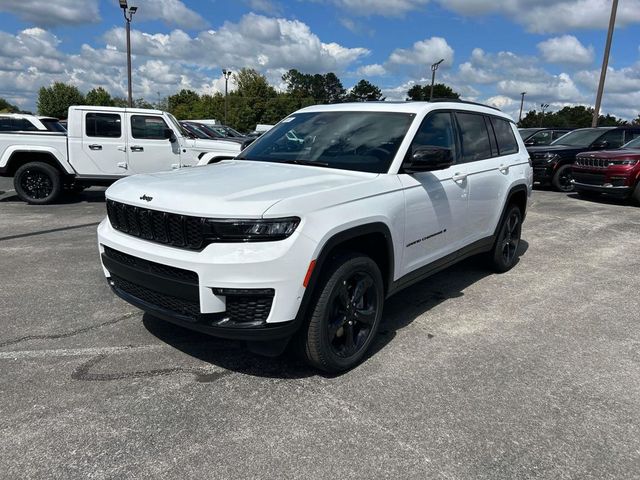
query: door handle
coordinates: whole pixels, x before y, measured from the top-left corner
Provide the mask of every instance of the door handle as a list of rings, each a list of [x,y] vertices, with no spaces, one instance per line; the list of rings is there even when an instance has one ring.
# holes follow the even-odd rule
[[[453,181],[459,184],[461,184],[467,179],[468,175],[469,174],[459,173],[455,173],[452,177]]]
[[[499,169],[500,173],[504,174],[508,174],[509,172],[509,168],[511,168],[507,165],[500,165]]]
[[[89,144],[89,149],[92,150],[102,150],[102,145],[95,144],[91,144],[90,146]]]
[[[130,148],[132,152],[140,152],[144,150],[144,148],[140,146],[132,146]]]

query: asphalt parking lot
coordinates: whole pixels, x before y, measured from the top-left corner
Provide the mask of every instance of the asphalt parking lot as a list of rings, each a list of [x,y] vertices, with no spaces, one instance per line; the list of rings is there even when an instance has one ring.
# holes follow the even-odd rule
[[[385,306],[384,323],[371,356],[359,367],[337,378],[321,375],[290,358],[268,359],[249,354],[242,345],[189,332],[147,316],[110,294],[98,263],[95,230],[105,211],[102,190],[89,190],[72,202],[49,206],[27,206],[5,193],[0,203],[0,475],[4,478],[470,478],[622,479],[640,477],[640,303],[637,292],[640,263],[640,209],[620,202],[592,202],[550,191],[537,191],[525,225],[520,263],[508,274],[492,275],[474,258],[396,295]],[[11,189],[10,182],[3,178],[0,191]]]

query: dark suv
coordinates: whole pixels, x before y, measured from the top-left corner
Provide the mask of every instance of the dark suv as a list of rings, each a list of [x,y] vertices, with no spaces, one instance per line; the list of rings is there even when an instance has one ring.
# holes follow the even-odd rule
[[[548,145],[573,130],[569,128],[520,128],[519,132],[524,142],[526,147]]]
[[[547,146],[534,146],[528,148],[534,171],[534,182],[542,184],[550,184],[557,190],[567,192],[574,190],[572,179],[572,166],[576,159],[576,155],[583,152],[609,149],[616,149],[640,135],[640,126],[624,126],[618,127],[583,128],[572,131]]]

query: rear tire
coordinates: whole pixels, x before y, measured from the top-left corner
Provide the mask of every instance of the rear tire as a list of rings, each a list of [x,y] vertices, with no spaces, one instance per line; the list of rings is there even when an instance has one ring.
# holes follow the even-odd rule
[[[517,262],[519,245],[520,245],[522,221],[522,213],[519,207],[511,204],[501,224],[493,249],[490,253],[490,262],[491,266],[496,272],[501,273],[509,271]]]
[[[318,369],[331,373],[338,373],[355,367],[362,359],[374,339],[381,320],[384,300],[384,289],[382,275],[377,265],[371,258],[355,253],[346,253],[335,259],[327,268],[318,286],[317,296],[311,307],[311,315],[306,327],[302,329],[298,338],[298,350],[302,352],[307,362]]]
[[[566,192],[571,192],[574,190],[574,186],[571,182],[572,178],[572,165],[561,165],[557,170],[554,175],[552,179],[552,185],[557,191]]]
[[[40,205],[52,203],[58,198],[62,190],[62,182],[60,172],[54,167],[45,163],[39,162],[30,162],[18,168],[14,176],[14,187],[19,198],[30,204]]]

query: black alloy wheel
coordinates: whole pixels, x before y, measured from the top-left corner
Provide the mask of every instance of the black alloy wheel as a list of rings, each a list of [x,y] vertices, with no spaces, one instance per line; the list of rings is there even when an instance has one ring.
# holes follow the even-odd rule
[[[501,225],[490,257],[491,265],[495,271],[502,273],[511,269],[517,261],[522,229],[522,213],[519,207],[511,204]]]
[[[374,339],[381,320],[384,301],[384,285],[379,267],[371,258],[355,252],[345,252],[334,258],[323,270],[314,291],[314,301],[310,307],[308,324],[301,329],[296,343],[299,350],[311,365],[321,370],[332,373],[342,372],[356,366],[362,359]]]
[[[564,165],[559,167],[553,178],[553,186],[558,190],[562,192],[572,192],[574,189],[574,185],[572,182],[573,178],[571,165]]]
[[[59,171],[54,167],[48,164],[40,162],[31,162],[19,167],[14,176],[14,185],[16,192],[21,199],[31,204],[45,204],[53,202],[61,193],[63,186]]]
[[[371,275],[363,270],[350,275],[338,284],[332,295],[327,328],[329,343],[334,354],[343,358],[349,358],[359,351],[366,342],[370,335],[376,319],[378,300],[378,293],[374,287],[374,281]]]

